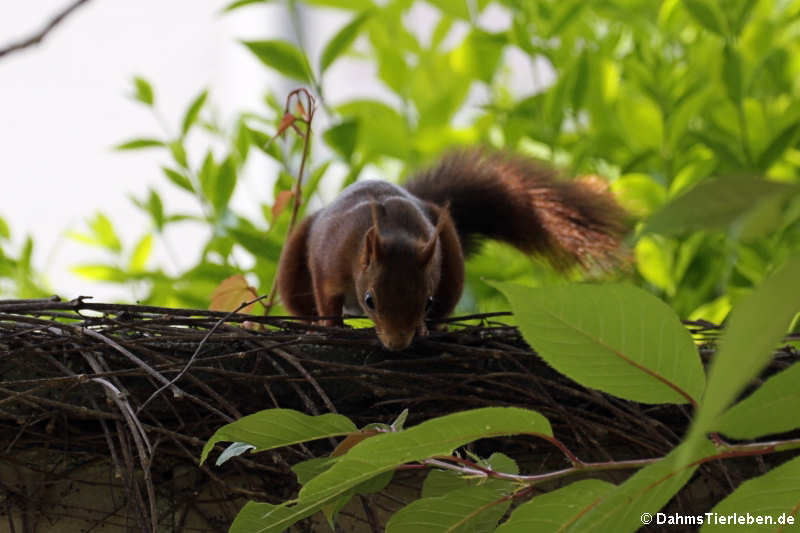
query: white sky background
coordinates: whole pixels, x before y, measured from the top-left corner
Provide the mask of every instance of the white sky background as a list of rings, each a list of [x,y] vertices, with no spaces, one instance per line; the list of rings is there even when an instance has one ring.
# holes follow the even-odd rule
[[[9,224],[16,243],[30,233],[36,244],[34,263],[64,299],[87,293],[98,300],[133,299],[131,291],[80,279],[68,270],[71,265],[105,261],[103,253],[64,237],[66,230],[83,230],[83,222],[99,209],[108,214],[127,248],[145,231],[149,220],[129,201],[128,194],[144,197],[149,187],[157,187],[169,212],[195,210],[194,200],[165,182],[158,167],[168,159],[155,151],[115,152],[111,147],[130,138],[163,135],[161,128],[145,107],[129,98],[134,74],[148,78],[155,88],[157,105],[175,132],[187,105],[205,85],[210,88],[209,102],[224,125],[239,111],[260,109],[262,96],[268,87],[281,96],[291,88],[263,67],[237,40],[289,38],[293,33],[282,3],[249,6],[222,16],[219,10],[231,0],[93,0],[76,11],[39,45],[0,59],[0,214]],[[70,1],[0,2],[0,47],[33,33]],[[331,101],[338,102],[360,96],[386,96],[367,64],[342,59],[332,67],[324,81]],[[268,201],[270,163],[257,157],[249,164],[232,201],[236,210],[248,216],[259,217],[258,202]],[[325,10],[321,16],[305,22],[311,57],[353,15],[344,11]],[[179,224],[166,235],[178,255],[179,268],[191,265],[196,260],[204,235],[189,224]],[[419,1],[412,12],[414,27],[424,33],[432,29],[437,12]],[[509,19],[490,8],[484,26],[494,30],[504,29]],[[531,92],[530,65],[524,65],[522,78],[517,81],[521,93]],[[189,149],[204,150],[206,140],[189,137]],[[164,249],[156,248],[155,259],[171,270]],[[474,98],[479,105],[487,96],[478,89]]]

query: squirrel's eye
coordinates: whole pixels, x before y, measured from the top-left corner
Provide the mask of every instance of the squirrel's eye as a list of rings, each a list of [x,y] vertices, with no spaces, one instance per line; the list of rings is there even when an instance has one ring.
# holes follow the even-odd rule
[[[370,309],[374,310],[375,308],[374,299],[370,290],[365,293],[364,300],[364,302],[366,306]]]
[[[432,307],[434,302],[434,298],[431,296],[427,299],[425,307],[426,312],[430,311]]]

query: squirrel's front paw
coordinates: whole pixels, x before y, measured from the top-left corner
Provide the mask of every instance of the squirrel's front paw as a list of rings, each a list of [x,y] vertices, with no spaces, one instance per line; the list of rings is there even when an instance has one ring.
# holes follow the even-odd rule
[[[429,335],[429,331],[427,327],[424,323],[423,323],[416,327],[416,336],[420,337],[424,337]]]
[[[314,322],[314,325],[326,327],[343,327],[344,325],[342,319],[330,318],[325,319],[321,319]]]

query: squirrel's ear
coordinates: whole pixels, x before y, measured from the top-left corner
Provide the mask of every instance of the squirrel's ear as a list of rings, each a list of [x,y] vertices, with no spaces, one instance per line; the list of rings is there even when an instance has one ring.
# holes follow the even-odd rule
[[[438,239],[446,223],[450,222],[449,213],[449,202],[439,210],[439,217],[433,234],[427,243],[419,250],[418,257],[420,264],[427,265],[433,257]]]
[[[367,232],[365,236],[364,245],[361,252],[361,264],[362,268],[366,268],[375,261],[379,261],[381,257],[381,247],[380,238],[377,225],[373,225]]]

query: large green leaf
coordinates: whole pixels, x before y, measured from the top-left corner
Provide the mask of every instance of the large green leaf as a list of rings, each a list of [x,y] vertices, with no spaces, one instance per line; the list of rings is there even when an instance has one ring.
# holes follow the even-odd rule
[[[492,532],[512,501],[506,497],[514,487],[509,481],[504,488],[493,485],[481,485],[467,487],[451,491],[441,496],[418,499],[401,509],[392,516],[386,526],[386,533],[438,533],[442,532],[467,533]]]
[[[564,531],[578,516],[577,512],[606,497],[610,492],[616,488],[613,484],[599,480],[590,479],[575,482],[560,489],[551,491],[536,497],[529,501],[517,507],[506,522],[497,529],[495,533],[527,533],[535,531],[539,533],[558,532]]]
[[[358,15],[335,34],[325,46],[320,57],[320,73],[325,72],[330,65],[348,48],[357,37],[362,25],[371,15],[371,11],[366,11]]]
[[[737,528],[751,532],[797,531],[800,520],[798,509],[800,505],[800,456],[773,469],[766,474],[742,483],[735,491],[720,502],[711,511],[711,515],[704,515],[709,519],[700,530],[700,533],[729,532]],[[738,515],[737,522],[732,522],[727,518],[733,515]],[[759,524],[756,517],[762,518],[763,522]],[[743,520],[742,524],[738,520]]]
[[[752,439],[765,435],[789,431],[800,427],[800,363],[794,365],[767,380],[753,394],[736,404],[723,414],[713,427],[728,437],[739,439]]]
[[[302,82],[307,82],[311,80],[310,71],[306,58],[302,51],[295,45],[287,41],[277,40],[263,40],[261,41],[243,41],[242,43],[265,65],[276,70],[286,76]]]
[[[331,413],[317,416],[312,416],[289,409],[270,409],[246,416],[217,430],[203,447],[200,463],[204,462],[215,444],[222,441],[241,442],[253,445],[256,452],[327,437],[347,435],[357,429],[349,419],[341,415]]]
[[[232,533],[242,532],[277,533],[330,504],[334,504],[350,494],[352,489],[403,464],[427,458],[451,454],[455,448],[481,438],[518,434],[552,436],[552,430],[547,419],[535,412],[517,408],[484,408],[452,414],[424,422],[412,428],[397,432],[381,434],[364,440],[352,448],[333,465],[307,481],[301,490],[297,501],[277,506],[258,507],[250,503],[240,512],[241,522],[248,525],[231,529]],[[266,512],[270,513],[269,520],[256,521]],[[204,458],[210,448],[208,443],[204,449]],[[255,527],[267,522],[269,526]]]
[[[684,485],[690,478],[703,458],[713,456],[716,452],[714,445],[708,441],[686,453],[681,445],[666,457],[638,471],[621,485],[607,492],[605,497],[577,507],[573,513],[574,519],[564,531],[579,533],[590,531],[624,533],[638,531],[644,522],[667,503]]]
[[[675,234],[691,230],[718,229],[726,227],[744,215],[760,201],[779,194],[799,193],[800,189],[786,184],[763,180],[731,177],[732,178],[706,180],[668,204],[649,219],[641,233]]]
[[[675,403],[698,402],[704,387],[704,374],[698,354],[690,336],[673,311],[663,301],[640,289],[626,285],[579,285],[535,289],[506,283],[494,283],[508,298],[525,339],[546,362],[578,383],[627,399],[647,403]]]
[[[796,295],[800,294],[800,256],[795,256],[734,307],[720,341],[720,348],[711,364],[706,392],[700,409],[697,413],[688,440],[701,439],[713,426],[716,419],[728,406],[752,378],[756,376],[772,357],[774,349],[785,334],[800,305]]]
[[[311,515],[321,509],[322,505],[308,506],[301,513],[297,507],[288,507],[287,503],[276,505],[250,501],[239,512],[229,529],[229,533],[280,533],[298,521]]]
[[[300,499],[308,501],[329,498],[378,474],[406,463],[437,456],[449,455],[458,447],[481,438],[521,434],[552,436],[552,430],[546,418],[535,411],[506,407],[470,410],[449,415],[424,422],[412,428],[397,433],[385,433],[365,440],[354,447],[335,465],[306,484],[300,492]]]

